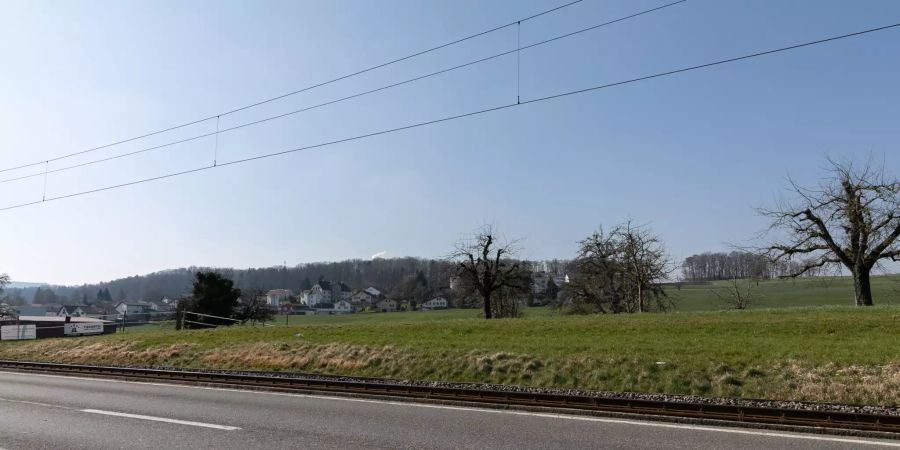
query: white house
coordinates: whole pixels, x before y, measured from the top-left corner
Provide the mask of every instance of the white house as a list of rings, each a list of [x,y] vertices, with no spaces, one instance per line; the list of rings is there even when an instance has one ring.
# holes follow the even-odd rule
[[[63,305],[58,311],[56,315],[60,317],[82,317],[86,315],[83,309],[76,305]]]
[[[334,311],[341,313],[352,313],[356,312],[356,307],[352,303],[347,300],[340,300],[334,304]]]
[[[372,295],[366,291],[359,291],[350,296],[350,302],[354,304],[371,304],[375,302],[376,297]]]
[[[385,312],[392,312],[397,310],[397,302],[393,300],[389,299],[384,299],[376,303],[376,309]]]
[[[382,294],[379,290],[373,287],[369,287],[364,290],[364,291],[373,297],[376,298],[380,297]]]
[[[315,284],[305,295],[305,302],[303,297],[301,297],[301,303],[305,304],[310,307],[314,307],[320,304],[328,303],[332,303],[332,291],[323,289],[319,284]]]
[[[294,295],[292,291],[288,289],[274,289],[267,292],[266,297],[266,301],[267,305],[272,306],[279,306],[282,301],[287,301]]]
[[[128,302],[122,301],[116,305],[115,310],[120,314],[132,315],[137,314],[146,314],[152,312],[150,305],[142,302]]]
[[[437,297],[423,303],[420,308],[424,311],[425,310],[444,309],[448,308],[448,302],[445,298],[441,297]]]

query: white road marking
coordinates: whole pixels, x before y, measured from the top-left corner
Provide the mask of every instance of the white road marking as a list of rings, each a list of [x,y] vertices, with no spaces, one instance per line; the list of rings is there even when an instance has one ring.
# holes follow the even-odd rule
[[[229,426],[182,420],[159,417],[118,412],[92,409],[84,409],[80,412],[136,419],[185,425],[231,431],[240,430],[240,427]]]
[[[12,372],[0,370],[0,374],[39,376],[54,378],[74,379],[97,382],[135,384],[154,386],[220,391],[247,394],[257,394],[365,403],[371,403],[409,407],[429,408],[484,413],[489,413],[594,422],[689,430],[795,439],[865,445],[900,448],[900,442],[880,441],[854,438],[845,438],[823,435],[793,433],[694,425],[624,419],[608,418],[533,412],[430,404],[384,400],[365,399],[346,397],[248,390],[202,386],[108,379],[59,375]]]

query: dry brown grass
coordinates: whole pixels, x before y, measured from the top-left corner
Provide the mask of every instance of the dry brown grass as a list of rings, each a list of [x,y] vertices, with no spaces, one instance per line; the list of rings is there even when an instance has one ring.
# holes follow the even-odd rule
[[[814,401],[835,401],[849,403],[872,404],[897,404],[900,400],[900,364],[895,363],[881,366],[862,366],[854,365],[843,367],[832,364],[817,367],[791,362],[785,366],[783,376],[788,379],[787,388],[783,395],[790,398],[797,398]]]

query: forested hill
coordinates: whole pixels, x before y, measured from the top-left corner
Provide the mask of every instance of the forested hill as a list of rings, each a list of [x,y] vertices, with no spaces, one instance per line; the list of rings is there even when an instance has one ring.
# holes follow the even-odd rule
[[[339,262],[311,263],[288,268],[280,267],[241,269],[192,267],[168,270],[93,284],[78,286],[31,286],[24,288],[7,288],[10,298],[18,298],[27,303],[37,300],[41,303],[80,303],[97,299],[99,291],[108,291],[112,300],[157,300],[163,297],[176,298],[191,291],[192,277],[199,270],[215,270],[234,280],[238,288],[266,291],[277,288],[286,288],[297,292],[307,289],[321,278],[330,281],[343,282],[354,289],[372,286],[391,292],[421,272],[430,287],[439,288],[449,286],[450,264],[445,261],[407,257],[403,258],[365,260],[351,260]]]

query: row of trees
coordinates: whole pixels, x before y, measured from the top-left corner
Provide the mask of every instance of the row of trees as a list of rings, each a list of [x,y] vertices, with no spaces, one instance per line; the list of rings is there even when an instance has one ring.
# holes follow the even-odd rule
[[[579,253],[574,260],[566,264],[569,280],[562,288],[559,296],[552,296],[556,305],[565,307],[572,312],[591,313],[638,313],[649,310],[665,311],[673,306],[662,285],[672,271],[672,264],[659,237],[645,226],[636,226],[630,221],[606,231],[601,228],[580,243]],[[520,249],[517,241],[503,241],[492,227],[486,226],[469,238],[458,243],[449,258],[455,262],[456,287],[462,298],[477,299],[483,309],[483,315],[486,319],[517,316],[523,299],[531,296],[534,268],[531,263],[515,259]]]
[[[748,251],[732,251],[727,253],[723,252],[713,253],[709,252],[688,256],[682,263],[682,279],[686,281],[708,281],[742,279],[769,279],[790,277],[799,272],[806,266],[807,260],[797,260],[773,259],[765,253],[756,253]],[[824,267],[808,268],[802,275],[809,276],[818,276],[825,273]]]
[[[689,256],[682,262],[682,276],[685,281],[706,281],[751,278],[769,278],[773,275],[770,270],[769,259],[762,255],[755,254],[750,252],[733,251],[729,253],[720,252],[714,253],[708,252]]]

